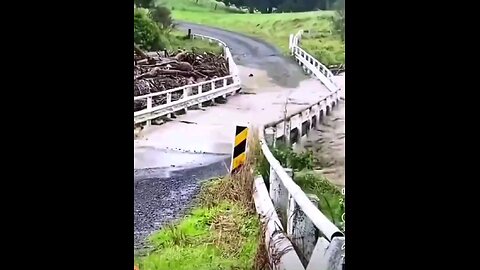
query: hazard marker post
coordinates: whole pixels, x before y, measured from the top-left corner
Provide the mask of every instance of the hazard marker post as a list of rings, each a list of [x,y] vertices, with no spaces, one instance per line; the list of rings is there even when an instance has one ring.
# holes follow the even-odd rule
[[[230,171],[232,174],[238,171],[243,164],[245,163],[246,159],[247,145],[247,141],[249,129],[247,126],[236,126],[235,131],[235,137],[233,147],[232,155],[232,159]]]

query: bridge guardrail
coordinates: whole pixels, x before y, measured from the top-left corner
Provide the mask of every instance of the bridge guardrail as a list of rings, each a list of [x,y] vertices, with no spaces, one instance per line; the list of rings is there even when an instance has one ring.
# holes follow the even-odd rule
[[[160,92],[134,97],[134,101],[142,100],[146,100],[146,108],[138,111],[134,111],[134,123],[137,124],[145,122],[150,126],[151,120],[160,117],[167,116],[178,111],[185,110],[192,106],[196,105],[201,106],[202,103],[221,96],[225,98],[236,93],[241,87],[241,83],[238,68],[228,47],[224,42],[212,37],[196,34],[192,34],[193,39],[209,40],[211,42],[217,42],[224,50],[224,56],[228,63],[229,71],[230,75],[195,84],[188,85]],[[164,99],[165,104],[155,105],[154,99]],[[180,95],[180,99],[172,101],[172,94]],[[211,89],[206,90],[207,87]]]
[[[302,29],[295,34],[291,34],[289,38],[289,48],[292,54],[300,65],[309,73],[314,75],[326,86],[329,91],[334,92],[340,89],[340,88],[333,79],[334,75],[328,68],[303,49],[300,46],[301,37],[303,33]]]
[[[265,236],[271,264],[274,269],[341,270],[344,264],[345,236],[317,207],[318,198],[307,194],[294,182],[292,169],[284,168],[270,151],[269,146],[274,146],[279,139],[291,144],[300,141],[304,134],[302,126],[307,123],[308,129],[320,123],[320,119],[333,107],[337,104],[342,94],[341,89],[332,79],[333,75],[324,65],[303,50],[299,45],[299,40],[303,31],[299,31],[296,35],[290,35],[290,47],[292,55],[298,60],[300,65],[316,76],[330,90],[330,94],[308,107],[297,111],[283,119],[269,123],[259,128],[261,150],[270,166],[269,191],[262,187],[266,185],[260,178],[255,180],[254,197],[257,209],[261,216],[268,221]],[[270,197],[272,205],[263,198],[266,196]],[[266,192],[270,193],[267,195],[258,194]],[[279,260],[277,255],[282,253]],[[302,130],[299,137],[298,130]]]

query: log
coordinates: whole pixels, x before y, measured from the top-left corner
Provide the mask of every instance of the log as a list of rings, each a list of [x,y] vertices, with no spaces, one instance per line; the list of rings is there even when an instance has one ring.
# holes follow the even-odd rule
[[[213,79],[223,77],[229,75],[228,64],[222,55],[217,55],[210,53],[198,53],[182,50],[177,51],[166,55],[170,55],[173,57],[163,57],[163,55],[152,53],[147,53],[143,51],[134,43],[134,96],[144,95],[152,93],[160,92],[190,84],[194,84]],[[137,111],[146,108],[146,100],[138,100],[134,102],[134,110]],[[153,98],[153,105],[165,104],[165,98]],[[211,91],[211,84],[207,84],[202,87],[202,92]],[[192,86],[192,93],[198,93],[198,86]],[[172,100],[178,99],[177,95],[172,93]],[[227,82],[232,82],[232,79],[228,79]]]
[[[198,76],[194,73],[196,72],[177,70],[165,70],[158,68],[160,67],[155,67],[155,68],[149,71],[133,78],[136,80],[155,77],[161,75],[179,75],[192,77],[196,77]]]

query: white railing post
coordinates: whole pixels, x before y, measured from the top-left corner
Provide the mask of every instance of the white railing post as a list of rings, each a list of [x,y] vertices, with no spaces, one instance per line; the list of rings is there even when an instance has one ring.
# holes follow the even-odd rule
[[[199,95],[202,94],[202,85],[199,85],[198,88],[198,93]],[[198,105],[198,108],[202,108],[202,103],[201,101]]]
[[[213,81],[209,84],[211,84],[211,90],[209,91],[214,91],[215,89],[215,82],[217,81]],[[215,99],[214,98],[211,100],[213,106],[214,103],[215,105]]]
[[[190,94],[191,90],[191,87],[187,87],[183,88],[183,90],[182,99],[186,99]],[[185,107],[184,109],[185,111],[185,115],[188,111],[188,107]]]
[[[293,34],[290,34],[289,37],[289,47],[288,47],[290,51],[292,48],[292,46]]]
[[[147,110],[150,110],[152,107],[152,97],[147,97],[147,102],[146,107],[147,105]],[[151,120],[147,120],[146,125],[146,126],[150,126],[151,124]]]
[[[293,197],[290,196],[288,210],[287,214],[288,218],[287,229],[287,234],[291,237],[292,243],[296,248],[298,254],[302,262],[305,267],[307,266],[317,242],[317,229],[311,221],[300,208],[296,203]],[[319,200],[317,196],[313,194],[307,194],[308,198],[317,208]]]
[[[227,80],[225,77],[223,80],[223,86],[224,88],[227,87]],[[224,98],[226,99],[227,98],[227,94],[224,94],[223,97]]]
[[[166,104],[167,104],[171,103],[172,93],[170,92],[169,91],[166,95]],[[172,114],[167,114],[167,117],[170,118],[172,117]]]
[[[152,107],[152,97],[147,97],[147,109],[151,109]]]

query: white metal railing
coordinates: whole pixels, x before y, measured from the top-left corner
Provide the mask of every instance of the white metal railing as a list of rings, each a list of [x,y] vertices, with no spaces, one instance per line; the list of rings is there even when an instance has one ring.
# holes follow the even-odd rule
[[[334,92],[340,88],[333,79],[334,75],[328,68],[300,47],[300,43],[303,32],[303,30],[299,30],[295,35],[291,33],[289,40],[289,48],[292,54],[299,63],[302,66],[310,73],[314,74],[326,87],[329,91]]]
[[[230,75],[199,83],[187,85],[159,92],[134,97],[134,101],[146,100],[146,108],[134,112],[134,123],[136,124],[145,122],[149,125],[151,120],[159,117],[166,116],[178,111],[185,110],[192,106],[197,105],[201,106],[203,102],[205,102],[221,96],[226,97],[235,94],[241,87],[241,81],[239,75],[238,68],[235,63],[228,47],[224,42],[214,38],[193,33],[192,38],[198,38],[212,42],[217,42],[224,50],[224,56],[228,63],[229,71]],[[153,101],[162,100],[162,104],[155,105]],[[175,93],[179,98],[176,100],[171,100]],[[198,88],[195,94],[193,88]],[[207,90],[207,85],[209,89]]]
[[[275,121],[261,127],[259,131],[260,137],[261,149],[270,166],[270,174],[269,181],[270,186],[269,195],[272,205],[258,194],[265,189],[260,186],[263,181],[255,181],[255,191],[254,198],[258,212],[264,216],[268,215],[268,224],[265,238],[277,241],[276,253],[282,248],[295,247],[294,251],[290,250],[287,257],[274,260],[275,248],[267,240],[267,246],[272,265],[275,269],[340,270],[344,262],[344,252],[345,238],[343,233],[317,208],[318,199],[308,195],[292,180],[293,174],[291,170],[283,167],[270,151],[269,145],[274,145],[277,137],[276,127],[288,127],[287,134],[279,130],[279,134],[288,138],[292,125],[291,120],[297,115],[302,116],[302,112],[309,111],[315,106],[330,106],[329,102],[337,102],[341,94],[341,90],[332,79],[333,75],[326,67],[299,47],[299,40],[303,31],[299,31],[296,35],[290,35],[290,47],[292,53],[303,67],[319,78],[331,93],[317,102],[290,115],[285,119]],[[286,231],[280,222],[278,216],[283,217]],[[284,237],[278,237],[279,229]],[[317,230],[321,236],[317,237]],[[266,130],[271,131],[267,135]],[[296,252],[294,257],[292,252]],[[319,115],[316,120],[320,119]]]

